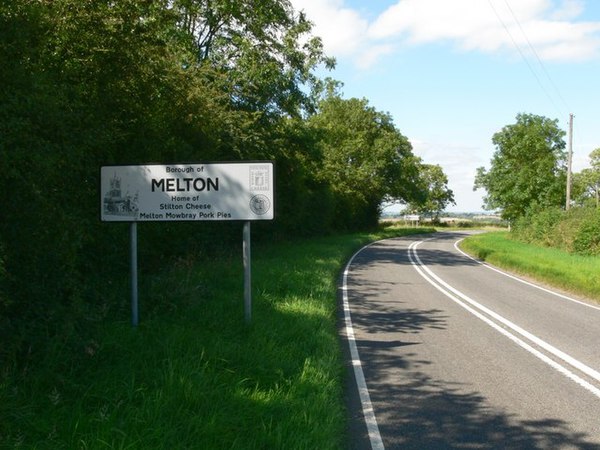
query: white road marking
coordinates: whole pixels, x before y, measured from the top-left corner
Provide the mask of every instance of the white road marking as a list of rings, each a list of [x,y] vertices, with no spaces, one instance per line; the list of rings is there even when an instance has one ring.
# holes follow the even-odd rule
[[[593,309],[600,310],[600,307],[583,302],[570,297],[535,284],[498,269],[488,264],[478,260],[474,258],[460,249],[457,245],[464,239],[460,239],[455,242],[454,246],[456,250],[466,257],[479,264],[491,270],[501,274],[507,277],[522,283],[558,297],[581,305]]]
[[[478,311],[473,306],[496,320],[562,360],[600,382],[600,373],[589,367],[567,354],[559,350],[496,313],[470,298],[445,282],[424,265],[417,253],[417,248],[423,241],[415,241],[408,247],[408,255],[411,263],[420,275],[434,287],[456,303],[499,332],[552,367],[596,396],[600,399],[600,390],[572,372],[564,366],[548,357],[506,329],[502,327]]]
[[[362,368],[362,365],[358,351],[354,334],[350,310],[348,296],[347,280],[350,267],[356,256],[374,243],[372,243],[358,250],[350,259],[345,268],[343,275],[343,283],[342,287],[343,295],[343,306],[345,322],[346,335],[351,356],[352,364],[357,385],[365,422],[367,427],[370,442],[372,450],[384,450],[384,446],[382,440],[366,382]]]

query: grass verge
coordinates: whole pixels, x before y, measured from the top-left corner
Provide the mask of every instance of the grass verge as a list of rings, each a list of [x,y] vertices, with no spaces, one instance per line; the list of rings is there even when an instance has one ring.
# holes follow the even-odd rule
[[[4,367],[0,373],[0,448],[57,449],[330,449],[343,448],[345,425],[343,398],[343,360],[336,327],[337,279],[341,269],[353,252],[367,241],[431,230],[390,228],[371,234],[358,234],[282,243],[258,243],[253,246],[253,322],[248,326],[244,322],[241,254],[225,254],[210,261],[180,262],[177,266],[150,279],[141,277],[140,326],[132,330],[128,317],[104,322],[91,340],[71,345],[49,342],[43,360],[19,370]]]
[[[462,241],[461,248],[473,255],[492,264],[524,275],[533,277],[553,286],[593,299],[600,302],[600,257],[584,256],[571,254],[561,250],[522,243],[512,239],[509,232],[492,232],[472,236]]]

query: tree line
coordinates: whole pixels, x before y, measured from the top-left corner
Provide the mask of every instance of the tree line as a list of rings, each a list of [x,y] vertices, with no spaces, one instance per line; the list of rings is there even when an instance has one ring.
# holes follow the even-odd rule
[[[48,337],[76,335],[113,310],[110,283],[117,283],[127,271],[127,230],[122,226],[99,222],[99,169],[101,165],[210,161],[271,160],[276,161],[277,220],[254,228],[257,236],[300,236],[368,228],[377,223],[382,201],[400,201],[416,209],[438,212],[454,200],[440,166],[426,164],[413,154],[409,140],[396,128],[390,115],[376,110],[364,99],[343,99],[340,82],[315,76],[317,68],[333,68],[336,62],[324,54],[321,40],[311,34],[311,23],[286,0],[93,0],[0,0],[0,161],[2,173],[0,185],[0,358],[15,358],[37,351]],[[238,241],[236,224],[147,223],[139,230],[142,271],[152,272],[165,266],[165,262],[218,250]]]
[[[565,133],[558,125],[558,120],[532,114],[521,113],[517,115],[515,123],[507,125],[494,135],[492,140],[496,148],[489,169],[478,167],[474,189],[486,189],[485,209],[499,210],[503,218],[514,224],[514,234],[522,240],[562,248],[568,251],[589,255],[600,255],[600,147],[589,154],[590,166],[573,175],[570,203],[567,209],[566,191],[568,158],[564,137]]]

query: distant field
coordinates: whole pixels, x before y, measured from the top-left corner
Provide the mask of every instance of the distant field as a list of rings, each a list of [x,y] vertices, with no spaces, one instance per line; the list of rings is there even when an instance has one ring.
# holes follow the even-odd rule
[[[458,217],[442,217],[435,223],[429,218],[420,219],[419,221],[413,221],[402,218],[394,217],[386,217],[381,220],[381,224],[385,226],[394,225],[408,227],[432,227],[444,229],[475,229],[498,230],[503,230],[507,229],[507,225],[503,221],[499,220],[492,216],[478,216],[473,218],[469,217],[464,218]]]
[[[510,238],[510,234],[506,232],[491,232],[469,237],[461,242],[461,248],[471,254],[496,266],[509,269],[518,273],[536,278],[548,284],[595,300],[600,302],[600,257],[582,256],[572,254],[556,249],[521,243]]]

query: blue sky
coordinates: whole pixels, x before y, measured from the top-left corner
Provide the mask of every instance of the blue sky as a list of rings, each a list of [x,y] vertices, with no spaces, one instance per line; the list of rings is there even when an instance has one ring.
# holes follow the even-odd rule
[[[322,37],[327,55],[337,58],[337,68],[326,75],[344,82],[343,96],[368,99],[372,107],[391,114],[397,127],[413,144],[414,153],[430,164],[440,164],[446,173],[457,204],[448,210],[466,212],[482,210],[484,192],[472,190],[476,167],[488,167],[494,151],[492,135],[506,125],[514,123],[517,113],[532,113],[559,120],[559,124],[566,132],[570,113],[574,114],[573,168],[576,172],[588,166],[590,152],[600,146],[600,0],[291,0],[297,10],[303,10],[314,24],[314,34]]]

